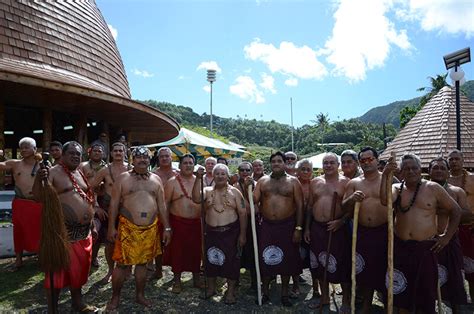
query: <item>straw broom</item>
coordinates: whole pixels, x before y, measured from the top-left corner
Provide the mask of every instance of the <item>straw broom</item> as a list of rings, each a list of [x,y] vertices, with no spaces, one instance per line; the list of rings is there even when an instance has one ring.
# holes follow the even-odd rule
[[[387,194],[387,211],[388,233],[388,254],[387,252],[388,260],[388,280],[387,303],[387,314],[393,314],[393,275],[394,271],[393,258],[394,238],[393,223],[393,214],[392,191],[392,187],[393,173],[389,173],[386,186]],[[396,157],[394,152],[391,153],[391,158],[395,159]]]
[[[355,204],[354,213],[353,227],[352,242],[352,254],[351,277],[351,314],[355,314],[356,287],[356,251],[357,237],[358,221],[358,217],[361,203],[360,202],[356,202]]]
[[[65,269],[69,267],[69,244],[68,237],[64,221],[64,217],[61,204],[54,188],[49,183],[48,179],[42,180],[41,199],[43,205],[41,223],[41,234],[39,252],[38,256],[40,269],[49,273],[52,304],[52,312],[57,311],[57,303],[55,294],[53,273]],[[50,154],[44,153],[44,159],[41,168],[46,167],[47,157]],[[38,153],[37,160],[41,161],[42,157]]]
[[[257,280],[257,289],[258,305],[261,306],[262,304],[261,277],[260,272],[259,262],[258,245],[256,230],[255,213],[255,208],[253,200],[253,194],[252,187],[250,184],[248,187],[248,196],[250,207],[251,222],[252,232],[254,251],[254,258],[255,268]]]

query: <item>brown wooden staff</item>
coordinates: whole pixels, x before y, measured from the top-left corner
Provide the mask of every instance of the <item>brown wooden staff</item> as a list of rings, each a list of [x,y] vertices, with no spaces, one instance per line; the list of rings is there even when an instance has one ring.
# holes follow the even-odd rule
[[[202,239],[202,255],[203,266],[204,284],[204,299],[208,299],[207,292],[208,288],[207,275],[207,268],[206,266],[207,262],[206,241],[205,243],[206,231],[205,213],[204,198],[204,180],[202,175],[200,179],[201,186],[200,190],[201,194],[200,193],[201,213],[201,217]]]
[[[254,259],[256,275],[257,283],[257,289],[258,305],[261,306],[262,304],[261,277],[259,263],[258,245],[256,229],[255,212],[255,208],[253,200],[253,196],[252,185],[248,185],[248,199],[250,206],[251,223],[254,251]]]
[[[326,252],[325,260],[325,264],[323,278],[323,286],[324,288],[327,284],[327,274],[329,261],[330,251],[332,240],[333,230],[331,230],[329,234],[328,244]],[[333,192],[333,200],[331,210],[331,220],[332,222],[335,218],[335,212],[338,196],[337,192]],[[320,314],[322,313],[323,307],[324,306],[320,306],[319,311]]]
[[[49,273],[51,297],[52,306],[51,311],[57,314],[57,298],[54,287],[54,272],[60,271],[69,267],[69,243],[61,204],[55,189],[49,183],[47,178],[42,181],[41,196],[42,206],[41,234],[39,252],[39,266],[44,272]],[[44,158],[41,168],[45,169],[49,154],[43,152]]]
[[[388,262],[388,279],[387,302],[387,314],[393,314],[393,277],[394,269],[393,260],[394,238],[393,213],[392,191],[392,187],[393,173],[391,172],[388,176],[386,185],[387,195],[387,211],[388,233],[388,248],[387,252]],[[395,159],[396,157],[394,152],[391,153],[391,158]]]
[[[352,241],[352,254],[351,277],[351,313],[354,314],[355,312],[356,289],[356,251],[357,237],[358,221],[358,217],[361,203],[360,202],[356,202],[355,204],[354,211],[353,226]]]

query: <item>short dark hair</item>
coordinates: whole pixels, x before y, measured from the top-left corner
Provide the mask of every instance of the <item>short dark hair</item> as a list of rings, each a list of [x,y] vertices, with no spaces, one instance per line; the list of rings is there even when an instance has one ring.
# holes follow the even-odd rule
[[[378,154],[377,150],[376,150],[372,147],[369,146],[362,148],[358,154],[358,158],[360,161],[360,158],[361,154],[367,151],[372,151],[373,155],[377,160],[378,158]]]
[[[62,153],[65,154],[65,153],[69,148],[71,146],[76,146],[80,148],[82,154],[83,150],[83,148],[81,144],[76,141],[69,141],[65,143],[62,148]]]
[[[224,161],[225,164],[228,165],[228,162],[226,158],[222,157],[217,157],[217,163],[219,163],[219,161]]]
[[[283,152],[279,151],[276,152],[272,154],[271,155],[269,161],[271,162],[273,158],[277,156],[281,156],[284,162],[286,162],[286,158]]]
[[[434,163],[439,162],[444,162],[448,170],[450,169],[448,162],[444,157],[440,157],[436,158],[430,161],[429,165],[428,172],[430,172],[432,167]]]
[[[59,147],[61,150],[63,147],[63,146],[61,142],[57,141],[52,141],[49,146],[50,150],[53,147]]]
[[[179,163],[180,165],[185,158],[190,158],[192,159],[194,164],[195,164],[195,157],[191,154],[186,154],[184,155],[179,157]]]

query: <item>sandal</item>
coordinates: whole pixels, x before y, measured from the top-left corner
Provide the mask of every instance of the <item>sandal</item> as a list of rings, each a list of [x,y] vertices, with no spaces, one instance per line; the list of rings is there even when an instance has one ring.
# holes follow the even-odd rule
[[[294,305],[289,301],[289,297],[287,296],[282,296],[281,298],[281,302],[282,306],[287,307],[291,307]]]

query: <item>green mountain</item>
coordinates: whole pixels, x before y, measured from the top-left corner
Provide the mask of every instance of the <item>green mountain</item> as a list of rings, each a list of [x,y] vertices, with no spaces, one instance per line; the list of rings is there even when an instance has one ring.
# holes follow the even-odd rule
[[[408,100],[396,101],[387,105],[377,107],[373,108],[368,111],[358,119],[363,122],[380,124],[385,123],[389,123],[393,125],[398,129],[400,125],[399,116],[400,110],[406,106],[414,106],[418,105],[421,96]],[[467,82],[461,87],[461,91],[472,101],[474,101],[474,80],[472,80]]]

